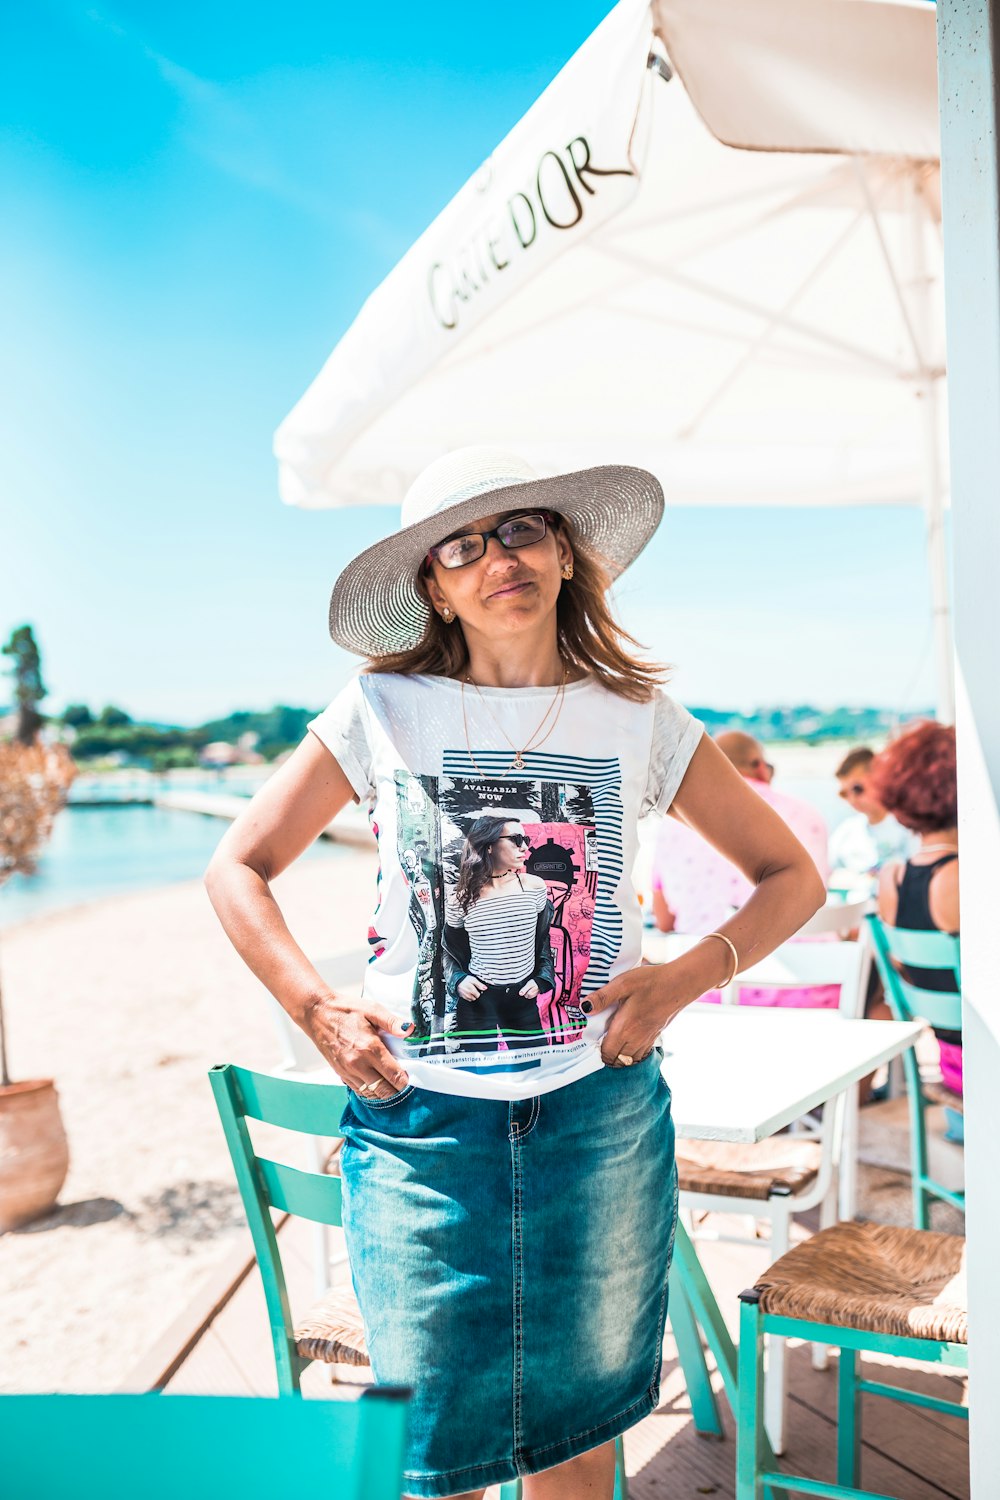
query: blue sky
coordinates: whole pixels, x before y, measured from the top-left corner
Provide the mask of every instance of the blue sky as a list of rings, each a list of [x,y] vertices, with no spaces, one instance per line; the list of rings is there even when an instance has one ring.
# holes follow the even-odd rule
[[[397,524],[391,509],[304,512],[278,500],[270,439],[366,296],[520,116],[610,6],[600,3],[509,4],[493,14],[465,6],[215,5],[71,5],[38,0],[7,14],[0,68],[0,175],[4,228],[0,244],[0,396],[6,421],[0,452],[1,634],[30,621],[42,647],[50,712],[76,701],[119,704],[135,716],[189,723],[237,709],[327,702],[352,667],[325,632],[329,589],[344,560]],[[920,512],[889,507],[838,511],[676,510],[618,591],[622,618],[659,656],[675,664],[674,692],[690,704],[749,708],[760,702],[877,703],[905,712],[934,700],[927,577]]]

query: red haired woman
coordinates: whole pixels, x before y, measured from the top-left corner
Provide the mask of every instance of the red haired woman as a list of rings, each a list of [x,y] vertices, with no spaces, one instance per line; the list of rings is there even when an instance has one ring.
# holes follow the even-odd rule
[[[959,868],[958,864],[956,740],[954,727],[927,720],[910,725],[877,756],[871,764],[868,781],[869,791],[900,823],[919,834],[920,846],[906,862],[892,861],[883,866],[879,879],[878,912],[884,921],[900,928],[944,931],[957,936],[959,929]],[[961,1033],[938,1030],[943,1082],[957,1093],[962,1091]],[[924,988],[950,992],[958,990],[953,976],[947,971],[909,967],[900,970],[906,979]]]

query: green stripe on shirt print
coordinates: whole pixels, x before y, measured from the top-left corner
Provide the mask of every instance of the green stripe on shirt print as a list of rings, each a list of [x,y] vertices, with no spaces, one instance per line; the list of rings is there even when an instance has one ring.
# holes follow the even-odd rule
[[[409,891],[408,912],[416,943],[412,1011],[415,1032],[406,1042],[418,1055],[453,1061],[512,1061],[514,1052],[527,1064],[580,1036],[586,1021],[578,1003],[589,963],[598,873],[597,842],[593,795],[587,783],[460,776],[428,777],[400,770],[395,773],[398,857]],[[475,864],[476,845],[501,831],[524,834],[531,844],[505,898],[480,894],[465,913],[455,897],[464,858]],[[470,975],[484,982],[486,990],[464,984],[465,996],[458,989]],[[521,986],[535,982],[538,994],[520,995]]]

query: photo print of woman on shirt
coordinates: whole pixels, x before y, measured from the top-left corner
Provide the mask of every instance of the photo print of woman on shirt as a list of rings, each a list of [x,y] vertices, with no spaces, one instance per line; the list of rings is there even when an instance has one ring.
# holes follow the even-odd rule
[[[529,840],[520,821],[489,814],[478,817],[465,839],[458,880],[446,910],[445,961],[448,989],[456,997],[455,1030],[463,1051],[496,1051],[499,1037],[507,1047],[537,1046],[545,1038],[536,1001],[541,991],[552,992],[555,984],[554,964],[548,936],[554,910],[544,880],[528,872]]]
[[[590,956],[598,877],[598,842],[593,799],[588,786],[548,781],[418,776],[397,771],[397,840],[401,865],[410,885],[410,920],[417,937],[418,957],[413,1007],[414,1045],[422,1055],[460,1066],[473,1053],[477,1065],[524,1063],[576,1042],[586,1021],[578,1003]]]

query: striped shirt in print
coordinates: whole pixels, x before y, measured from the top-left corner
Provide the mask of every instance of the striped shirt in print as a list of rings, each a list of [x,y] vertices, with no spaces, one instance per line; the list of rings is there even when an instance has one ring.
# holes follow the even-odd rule
[[[623,874],[623,813],[620,763],[617,757],[602,758],[528,751],[525,755],[525,770],[519,778],[508,773],[510,754],[475,748],[474,764],[467,751],[444,749],[443,766],[446,774],[454,776],[474,775],[478,766],[484,774],[509,779],[539,780],[588,785],[593,797],[599,856],[596,903],[591,936],[590,961],[580,991],[583,997],[606,984],[621,949],[623,928],[622,914],[614,898]]]
[[[457,903],[450,906],[449,919],[452,925],[464,927],[468,935],[471,949],[471,970],[474,976],[488,983],[507,985],[530,978],[535,967],[537,917],[544,909],[547,899],[546,888],[516,886],[479,900],[464,915]]]

